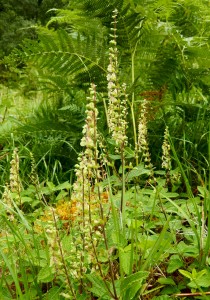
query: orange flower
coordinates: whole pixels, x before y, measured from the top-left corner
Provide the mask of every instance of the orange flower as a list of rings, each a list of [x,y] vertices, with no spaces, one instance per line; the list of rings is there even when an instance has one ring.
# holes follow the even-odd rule
[[[71,220],[71,221],[75,220],[77,209],[77,203],[74,199],[74,201],[68,201],[70,202],[64,201],[60,201],[57,205],[56,209],[56,213],[57,213],[61,220]]]

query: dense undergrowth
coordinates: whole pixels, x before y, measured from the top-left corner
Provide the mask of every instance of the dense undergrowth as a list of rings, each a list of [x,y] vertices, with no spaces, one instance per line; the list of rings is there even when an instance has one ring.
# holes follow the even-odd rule
[[[76,167],[76,180],[73,185],[67,182],[56,185],[51,181],[39,182],[34,159],[31,153],[31,170],[28,176],[30,184],[26,186],[20,176],[21,161],[15,147],[10,164],[9,180],[5,187],[1,202],[1,237],[0,241],[1,261],[1,299],[184,299],[206,299],[210,285],[209,254],[209,193],[206,187],[208,183],[199,178],[200,184],[196,191],[192,191],[184,171],[178,159],[167,126],[165,131],[162,148],[162,171],[154,170],[150,156],[147,138],[147,101],[142,101],[138,129],[138,141],[135,150],[127,146],[126,127],[126,114],[119,113],[122,108],[126,112],[126,101],[122,102],[125,106],[112,106],[109,100],[109,124],[112,137],[109,141],[113,147],[108,154],[105,142],[97,131],[97,99],[96,86],[92,85],[86,111],[86,122],[83,128],[83,137],[80,144],[85,150],[80,154]],[[178,166],[175,170],[171,169],[172,155]],[[113,101],[114,93],[116,87],[112,85],[109,95]],[[186,192],[180,192],[182,185],[186,185]],[[111,119],[113,111],[116,119]],[[124,90],[120,97],[126,96]],[[120,121],[117,128],[115,122]],[[117,92],[121,92],[118,85]]]
[[[16,111],[10,108],[9,116],[2,105],[2,131],[6,135],[2,136],[1,176],[2,198],[0,202],[0,274],[0,299],[61,300],[65,299],[86,300],[178,299],[208,299],[210,294],[210,231],[209,216],[210,212],[209,173],[209,129],[206,120],[208,115],[207,96],[196,87],[178,93],[180,98],[176,108],[159,98],[161,92],[170,98],[169,92],[164,90],[140,92],[135,100],[133,89],[137,88],[134,83],[131,89],[121,80],[127,77],[120,74],[119,51],[117,47],[118,24],[118,9],[112,11],[111,39],[109,43],[106,92],[104,86],[98,86],[92,80],[84,102],[85,93],[74,88],[68,98],[60,98],[51,104],[50,117],[44,106],[33,115],[25,114],[16,119]],[[201,94],[204,106],[191,104],[195,110],[196,120],[192,115],[183,117],[187,112],[186,99],[191,100],[197,99]],[[184,128],[184,134],[176,134],[180,128]],[[50,129],[44,135],[42,127]],[[65,17],[65,11],[60,11],[61,17]],[[25,122],[29,115],[29,123]],[[49,126],[53,118],[55,122]]]

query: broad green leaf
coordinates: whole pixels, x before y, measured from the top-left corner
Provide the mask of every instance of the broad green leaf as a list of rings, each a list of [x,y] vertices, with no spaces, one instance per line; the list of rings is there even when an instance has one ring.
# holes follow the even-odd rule
[[[62,199],[64,199],[64,197],[68,195],[68,192],[67,192],[63,190],[61,190],[61,191],[56,198],[57,202],[58,201]]]
[[[34,200],[30,197],[28,197],[24,196],[26,197],[21,197],[21,201],[22,205],[24,203],[29,203],[33,201]]]
[[[55,186],[54,183],[48,181],[47,183],[46,183],[50,190],[54,190]]]
[[[43,296],[43,300],[59,300],[61,299],[60,294],[62,290],[60,289],[62,288],[57,287],[53,287]]]
[[[40,270],[38,274],[38,280],[39,282],[43,282],[45,283],[49,282],[53,280],[54,276],[52,269],[52,267],[46,266]]]
[[[121,156],[119,155],[109,154],[109,158],[113,159],[111,160],[116,160],[121,159]]]
[[[133,284],[141,282],[140,283],[144,282],[142,281],[147,278],[149,274],[149,272],[145,271],[139,271],[139,272],[132,274],[127,277],[121,281],[121,283],[120,288],[122,292],[124,292],[133,285]]]
[[[60,184],[56,186],[55,185],[54,191],[64,190],[65,189],[69,190],[71,188],[71,184],[67,181],[65,182]]]
[[[164,284],[164,288],[162,284],[161,288],[162,286],[163,288],[161,290],[161,294],[164,295],[168,295],[175,294],[180,292],[180,289],[176,286],[178,285],[165,285]]]
[[[32,202],[31,207],[33,208],[40,204],[40,201],[38,200],[36,200]]]
[[[8,290],[4,289],[2,290],[4,291],[0,291],[0,299],[5,300],[11,300],[11,295]]]
[[[144,165],[141,164],[139,165],[138,166],[133,168],[126,176],[126,181],[130,181],[132,179],[136,177],[138,177],[144,174],[150,174],[150,170],[144,168]]]
[[[125,157],[127,158],[131,158],[135,157],[135,153],[131,148],[127,147],[125,149]]]
[[[21,300],[36,299],[37,294],[37,290],[34,286],[34,288],[29,288],[31,289],[27,291],[23,296],[22,298],[21,296]]]
[[[196,257],[198,255],[198,251],[199,251],[197,246],[196,244],[194,245],[189,245],[185,244],[182,240],[177,246],[178,253],[179,253],[187,257],[190,256]],[[194,231],[189,231],[192,232]]]
[[[58,109],[59,110],[63,111],[64,110],[68,110],[73,106],[71,105],[66,105],[68,106],[64,106]]]
[[[206,187],[202,186],[197,186],[198,192],[199,190],[200,196],[202,196],[204,198],[209,197],[209,192]]]
[[[144,225],[144,222],[142,220],[128,219],[126,220],[128,227],[133,229],[138,228]]]
[[[137,292],[141,289],[142,285],[142,281],[138,281],[133,284],[132,285],[129,289],[128,287],[128,290],[126,290],[124,298],[125,299],[133,300]]]
[[[64,298],[67,299],[72,299],[72,295],[67,293],[62,292],[60,295]]]
[[[167,285],[176,285],[173,279],[172,278],[168,278],[162,277],[157,280],[160,284]]]
[[[39,192],[46,195],[51,194],[53,190],[48,187],[41,187],[40,191]]]
[[[161,256],[165,251],[165,249],[169,248],[170,244],[169,244],[171,240],[171,236],[166,233],[169,226],[169,222],[170,222],[171,217],[170,215],[164,226],[154,245],[149,253],[149,254],[146,260],[142,266],[141,267],[142,270],[146,270],[150,264],[150,267],[152,263],[157,263]]]
[[[103,186],[107,186],[108,184],[121,185],[122,183],[120,179],[118,179],[120,178],[114,175],[111,176],[104,180],[102,184]]]
[[[121,252],[119,253],[120,259],[120,265],[122,266],[123,270],[127,276],[128,273],[129,275],[130,269],[130,264],[131,252],[125,252],[122,250],[118,250]]]
[[[161,197],[164,198],[175,198],[179,197],[179,194],[178,193],[174,193],[165,191],[161,191]]]
[[[110,144],[114,146],[116,146],[116,141],[113,139],[107,138],[106,141]]]
[[[168,268],[167,266],[167,271],[168,273],[172,273],[183,266],[184,265],[183,262],[178,255],[175,255],[171,257],[169,261]]]
[[[105,296],[109,296],[109,293],[107,289],[104,281],[99,275],[91,274],[87,274],[86,277],[92,284],[92,287],[88,290],[91,292],[95,295],[99,297]]]
[[[126,238],[122,232],[119,232],[115,230],[113,230],[111,234],[111,236],[113,243],[117,245],[119,248],[119,246],[124,247],[127,241]]]

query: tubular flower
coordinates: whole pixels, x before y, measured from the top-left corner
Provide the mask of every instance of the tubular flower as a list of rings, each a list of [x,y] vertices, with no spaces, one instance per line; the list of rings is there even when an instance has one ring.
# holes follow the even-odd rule
[[[72,222],[71,229],[74,237],[71,244],[72,253],[70,254],[72,263],[74,262],[71,267],[72,276],[78,279],[83,277],[87,270],[88,265],[92,264],[92,269],[96,269],[98,263],[95,257],[97,253],[96,247],[99,242],[103,241],[102,231],[104,223],[104,217],[102,211],[103,200],[99,185],[98,184],[102,178],[103,174],[100,169],[104,163],[99,164],[100,160],[98,149],[100,139],[97,130],[97,121],[98,111],[96,107],[96,96],[95,85],[92,83],[90,90],[90,97],[88,97],[89,102],[86,107],[86,121],[83,130],[83,137],[81,140],[81,146],[84,147],[84,151],[79,155],[78,162],[76,166],[76,180],[73,186],[73,191],[71,204],[75,206],[70,208],[73,214],[71,218]],[[97,188],[97,192],[94,192],[94,188]]]
[[[148,143],[147,138],[148,131],[147,128],[147,119],[146,115],[147,109],[147,102],[145,99],[142,104],[141,111],[139,119],[138,132],[138,143],[137,148],[140,153],[142,153],[143,159],[146,167],[150,169],[154,168],[153,167],[151,160]]]
[[[14,193],[18,193],[18,195],[21,191],[21,186],[19,172],[19,159],[18,150],[19,149],[15,148],[12,155],[12,159],[10,163],[10,181],[9,183],[10,191]]]
[[[31,165],[31,169],[30,178],[32,183],[36,186],[40,185],[39,184],[39,180],[38,175],[36,171],[36,165],[33,153],[31,152],[30,151]]]
[[[97,128],[97,121],[98,111],[96,107],[96,100],[95,89],[96,87],[93,83],[90,89],[90,97],[86,98],[90,101],[86,106],[86,122],[84,126],[82,132],[84,136],[81,140],[81,146],[86,148],[79,156],[78,159],[78,164],[75,166],[77,179],[73,186],[74,194],[77,199],[82,199],[83,195],[88,193],[92,184],[94,183],[94,179],[100,176],[98,169],[99,168],[98,161],[98,156],[97,141],[98,137]]]
[[[162,157],[162,169],[163,167],[166,171],[170,171],[171,169],[171,159],[170,150],[169,137],[169,133],[168,126],[166,126],[164,134],[164,139],[162,147],[163,154]]]
[[[116,19],[118,11],[114,10],[112,18],[113,18],[113,23],[114,27],[112,28],[113,34],[111,34],[112,40],[110,41],[109,56],[109,64],[107,68],[108,94],[108,112],[107,110],[108,118],[108,126],[111,134],[116,144],[117,148],[121,148],[127,144],[127,139],[126,132],[127,124],[126,120],[127,110],[126,103],[127,101],[126,86],[127,85],[123,84],[122,89],[119,85],[118,80],[118,51],[116,45],[116,37],[117,39],[116,30],[117,32],[116,25],[117,22]]]
[[[12,199],[12,198],[9,188],[9,186],[6,182],[5,186],[4,191],[2,195],[2,200],[3,202],[6,206],[6,210],[8,218],[10,221],[14,221],[15,220],[15,216],[14,216],[12,208],[13,208]]]

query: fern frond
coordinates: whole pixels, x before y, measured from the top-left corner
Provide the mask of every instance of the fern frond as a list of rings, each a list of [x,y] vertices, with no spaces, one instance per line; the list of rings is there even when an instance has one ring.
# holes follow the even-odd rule
[[[95,38],[94,36],[85,38],[79,35],[75,38],[74,38],[64,30],[59,30],[55,32],[46,29],[41,32],[39,39],[39,42],[26,40],[20,49],[15,49],[8,60],[15,62],[21,61],[28,64],[33,65],[44,72],[60,76],[69,76],[69,81],[76,81],[76,77],[80,75],[82,78],[83,74],[87,84],[95,80],[99,83],[101,79],[105,79],[106,69],[105,59],[107,56],[104,45]],[[97,78],[92,76],[90,70],[92,69],[97,70]]]
[[[79,33],[83,36],[90,36],[94,34],[97,39],[102,39],[107,33],[107,29],[106,27],[102,25],[101,20],[100,20],[96,18],[91,18],[86,15],[82,14],[82,11],[78,9],[71,10],[65,9],[52,9],[49,11],[54,11],[56,14],[56,16],[51,18],[49,22],[45,25],[49,28],[55,23],[57,27],[58,26],[64,27],[66,31],[72,35],[73,37],[78,35]]]

